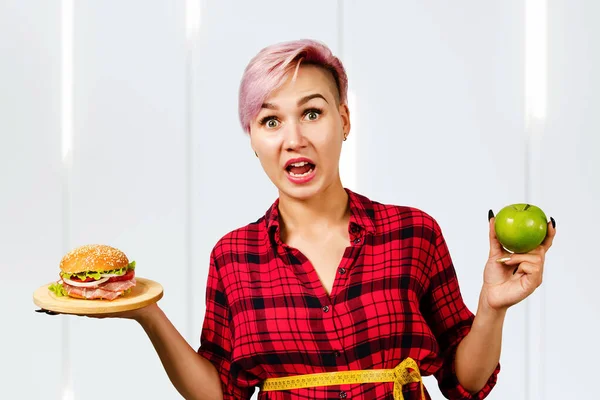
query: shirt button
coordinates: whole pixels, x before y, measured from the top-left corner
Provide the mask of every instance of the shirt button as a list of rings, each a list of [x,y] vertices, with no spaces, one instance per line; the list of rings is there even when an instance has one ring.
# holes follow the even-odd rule
[[[329,310],[329,306],[325,306],[322,308],[323,312],[327,313]]]
[[[346,269],[342,267],[342,268],[339,269],[339,273],[343,275],[344,274],[346,273]]]
[[[360,240],[362,239],[358,238],[354,240],[354,244],[358,244],[362,241]]]
[[[339,395],[339,397],[343,399],[347,398],[347,393],[345,391],[341,391]]]
[[[339,351],[335,351],[334,354],[336,357],[340,357],[341,353]]]

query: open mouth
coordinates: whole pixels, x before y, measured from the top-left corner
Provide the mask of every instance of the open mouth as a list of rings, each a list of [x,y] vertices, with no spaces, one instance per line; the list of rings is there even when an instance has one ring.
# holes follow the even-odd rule
[[[297,178],[307,177],[314,171],[315,165],[309,162],[305,161],[299,161],[301,162],[290,163],[286,168],[286,170],[290,176]]]

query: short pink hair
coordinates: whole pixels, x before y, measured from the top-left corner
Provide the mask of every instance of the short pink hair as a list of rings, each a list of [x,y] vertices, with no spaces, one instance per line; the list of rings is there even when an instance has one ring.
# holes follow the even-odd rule
[[[331,51],[327,46],[320,42],[308,39],[304,39],[279,43],[263,48],[249,63],[244,72],[239,89],[239,117],[242,127],[246,133],[250,134],[250,121],[258,115],[264,102],[271,92],[277,89],[285,82],[287,74],[294,68],[298,69],[299,65],[292,64],[298,61],[319,66],[331,72],[337,85],[340,104],[346,103],[348,82],[345,70],[341,62]]]

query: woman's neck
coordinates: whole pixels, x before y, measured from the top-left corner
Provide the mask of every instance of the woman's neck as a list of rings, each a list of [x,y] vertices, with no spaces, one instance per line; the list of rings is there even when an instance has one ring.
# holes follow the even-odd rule
[[[348,195],[341,183],[340,180],[328,187],[322,192],[315,196],[305,200],[299,200],[291,198],[283,194],[280,195],[279,208],[280,215],[282,222],[282,230],[283,236],[289,236],[290,233],[318,233],[324,230],[328,230],[341,227],[345,229],[348,225],[350,213]]]

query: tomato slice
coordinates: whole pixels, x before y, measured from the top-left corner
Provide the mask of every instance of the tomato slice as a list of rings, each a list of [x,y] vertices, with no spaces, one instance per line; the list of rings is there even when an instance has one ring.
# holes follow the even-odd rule
[[[106,282],[112,282],[129,280],[133,278],[135,275],[135,270],[130,269],[124,275],[112,277]]]
[[[128,270],[126,274],[119,276],[111,277],[105,282],[110,282],[123,281],[132,279],[135,275],[135,271],[133,270]],[[89,277],[88,277],[83,280],[79,279],[77,276],[73,276],[69,279],[76,282],[91,282],[96,281],[96,279]]]

